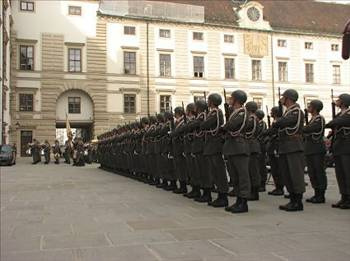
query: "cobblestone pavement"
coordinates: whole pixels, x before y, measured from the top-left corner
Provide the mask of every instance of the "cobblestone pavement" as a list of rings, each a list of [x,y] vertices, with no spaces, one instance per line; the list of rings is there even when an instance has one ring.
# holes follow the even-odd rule
[[[99,169],[94,165],[79,168],[65,165],[30,165],[29,159],[21,160],[14,167],[1,167],[1,261],[34,261],[49,260],[61,261],[142,260],[181,260],[188,261],[207,260],[211,261],[222,260],[236,260],[249,261],[254,260],[283,261],[290,260],[307,261],[311,260],[324,261],[350,261],[350,211],[334,209],[329,205],[339,199],[333,170],[328,170],[329,186],[326,205],[316,205],[304,204],[306,211],[299,213],[286,213],[278,210],[278,205],[287,201],[281,197],[272,197],[262,192],[260,202],[249,203],[250,212],[242,215],[235,215],[194,202],[188,199],[115,174],[109,173]],[[309,185],[306,195],[311,195],[311,189]]]

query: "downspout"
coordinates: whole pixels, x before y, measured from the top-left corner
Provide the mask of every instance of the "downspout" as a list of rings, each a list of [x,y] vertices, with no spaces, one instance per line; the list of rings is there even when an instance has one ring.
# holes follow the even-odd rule
[[[270,42],[271,46],[271,69],[272,77],[271,75],[272,90],[273,106],[275,106],[275,87],[274,70],[274,56],[273,39],[273,32],[271,32],[271,44]]]
[[[146,40],[146,44],[147,62],[147,85],[146,83],[147,89],[147,113],[149,117],[150,115],[150,88],[149,83],[150,85],[149,68],[149,22],[147,22],[146,25],[146,35],[147,33]]]

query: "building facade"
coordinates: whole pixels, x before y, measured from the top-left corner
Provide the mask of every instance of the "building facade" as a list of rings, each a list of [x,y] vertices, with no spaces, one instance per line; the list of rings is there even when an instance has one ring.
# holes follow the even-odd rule
[[[180,105],[189,103],[213,92],[223,94],[224,88],[228,94],[238,88],[245,90],[251,100],[255,100],[262,109],[271,108],[278,101],[278,89],[296,88],[301,96],[299,101],[302,107],[311,99],[318,98],[325,102],[324,116],[331,118],[331,88],[335,95],[350,91],[350,62],[341,59],[341,33],[350,12],[350,6],[312,2],[293,3],[293,1],[243,1],[221,0],[219,5],[214,1],[202,0],[124,1],[33,1],[25,0],[11,3],[14,23],[11,33],[11,123],[9,131],[10,141],[21,145],[22,152],[30,139],[55,141],[57,131],[64,128],[67,116],[72,128],[76,128],[83,137],[91,138],[120,124],[138,119],[142,116],[168,110]],[[296,7],[305,21],[294,20]],[[326,21],[317,13],[325,9],[329,15]]]

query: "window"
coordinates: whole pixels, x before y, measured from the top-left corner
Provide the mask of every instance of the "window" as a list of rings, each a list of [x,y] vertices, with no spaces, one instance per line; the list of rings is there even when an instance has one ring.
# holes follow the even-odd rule
[[[170,30],[166,29],[160,29],[159,32],[159,37],[164,38],[169,38],[171,37],[171,33]]]
[[[19,94],[19,110],[22,111],[33,111],[33,94]]]
[[[204,76],[204,57],[200,56],[195,56],[193,57],[194,73],[194,77],[197,78],[203,78]]]
[[[278,62],[278,69],[279,81],[282,82],[287,82],[288,80],[288,71],[287,62]]]
[[[331,46],[331,50],[334,51],[338,51],[339,49],[339,45],[337,44],[332,44]]]
[[[227,43],[234,43],[234,36],[232,35],[225,34],[224,37],[224,42]]]
[[[79,97],[68,97],[68,112],[73,114],[77,114],[81,113],[81,98]]]
[[[201,32],[193,32],[193,40],[203,40],[203,33]]]
[[[170,111],[171,105],[171,96],[169,95],[161,95],[160,98],[160,112],[163,112]]]
[[[34,46],[27,46],[21,45],[20,48],[20,70],[34,70]]]
[[[304,45],[305,49],[313,49],[313,43],[311,42],[305,42]]]
[[[136,112],[136,108],[135,104],[136,96],[135,94],[124,94],[124,113],[134,113]]]
[[[263,107],[263,98],[259,97],[253,97],[253,101],[257,103],[258,109],[262,109]]]
[[[287,41],[283,39],[278,39],[278,43],[277,41],[278,45],[278,47],[287,47]]]
[[[132,26],[124,26],[124,34],[127,35],[135,35],[136,33],[136,28]]]
[[[258,81],[262,80],[261,63],[261,61],[259,60],[252,60],[252,80],[254,80]]]
[[[205,101],[205,100],[204,96],[194,96],[194,103],[196,103],[198,101]]]
[[[224,59],[225,65],[225,79],[234,79],[235,77],[235,68],[234,59],[232,58],[226,58]]]
[[[20,1],[20,10],[23,11],[27,11],[34,12],[34,2],[32,1]]]
[[[81,72],[81,49],[79,48],[69,48],[68,51],[68,68],[69,72]]]
[[[315,82],[314,81],[314,77],[313,64],[307,63],[305,65],[305,72],[306,82],[311,83]]]
[[[135,75],[136,73],[136,53],[134,52],[124,52],[124,73],[126,74]]]
[[[169,54],[161,54],[159,55],[160,71],[160,76],[165,77],[170,77],[171,75],[171,55]]]
[[[81,16],[81,7],[79,6],[69,6],[69,15],[74,15]]]
[[[333,76],[333,84],[340,84],[341,80],[341,76],[340,65],[334,65],[332,66]]]

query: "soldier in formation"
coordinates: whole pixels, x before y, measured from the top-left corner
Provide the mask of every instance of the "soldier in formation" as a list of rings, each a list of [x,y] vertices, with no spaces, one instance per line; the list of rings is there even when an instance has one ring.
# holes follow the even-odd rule
[[[200,203],[205,203],[212,207],[223,208],[230,213],[241,213],[248,212],[248,201],[259,200],[259,192],[264,192],[267,178],[266,163],[270,166],[275,188],[268,195],[279,196],[284,195],[284,187],[289,193],[289,203],[279,206],[281,210],[291,212],[303,210],[303,195],[305,191],[304,170],[306,165],[315,195],[305,201],[315,204],[324,203],[327,184],[325,169],[323,165],[325,156],[324,135],[325,128],[332,128],[333,152],[335,158],[336,172],[341,198],[333,207],[344,209],[350,208],[350,94],[341,94],[335,104],[341,111],[327,125],[320,113],[324,105],[318,100],[311,101],[305,114],[311,114],[311,120],[305,124],[305,115],[298,104],[299,95],[294,89],[288,89],[282,95],[277,106],[272,108],[268,117],[268,127],[264,121],[264,114],[253,101],[247,102],[247,94],[241,90],[234,91],[229,100],[229,104],[225,102],[225,122],[223,113],[219,108],[222,102],[221,95],[216,93],[209,95],[208,100],[199,100],[184,107],[176,107],[174,111],[166,112],[154,116],[144,117],[140,121],[120,126],[98,137],[97,157],[101,168],[124,175],[177,194],[182,194],[186,197]],[[228,196],[236,196],[235,204],[229,205]],[[217,197],[212,201],[213,192],[217,193]],[[230,184],[234,187],[228,194]]]

